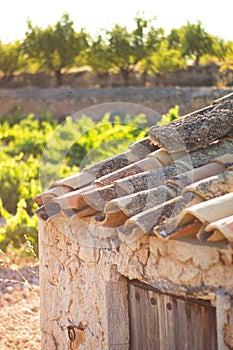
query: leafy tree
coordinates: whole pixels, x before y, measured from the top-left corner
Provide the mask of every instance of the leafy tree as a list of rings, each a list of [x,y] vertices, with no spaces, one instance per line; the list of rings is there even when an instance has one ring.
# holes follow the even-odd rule
[[[124,80],[127,86],[130,71],[132,70],[132,66],[134,62],[133,51],[133,47],[131,41],[131,36],[126,27],[123,27],[118,24],[117,23],[111,31],[107,32],[109,39],[109,51],[110,55],[108,56],[110,61],[113,65],[120,73]]]
[[[182,44],[182,40],[181,35],[182,37],[182,27],[178,29],[176,28],[172,29],[170,33],[166,38],[167,43],[168,45],[168,49],[177,49],[181,50]]]
[[[222,83],[222,85],[226,85],[228,84],[233,85],[233,42],[231,41],[227,41],[225,44],[225,55],[223,59],[220,64],[219,76],[218,78],[220,83]]]
[[[224,60],[222,64],[222,69],[228,69],[233,70],[233,42],[231,41],[227,41],[225,46],[226,52],[226,56],[225,54]]]
[[[110,51],[107,44],[106,39],[103,38],[103,35],[100,34],[96,39],[91,39],[91,41],[89,47],[87,48],[85,58],[85,62],[92,68],[93,72],[99,75],[103,74],[104,73],[108,73],[111,68],[113,68],[113,64],[110,59]]]
[[[2,44],[0,41],[0,71],[2,72],[4,80],[10,80],[12,77],[14,72],[18,71],[25,67],[26,63],[26,62],[24,58],[21,53],[21,45],[20,41],[14,41],[16,42],[6,44]]]
[[[196,66],[197,65],[199,65],[200,57],[206,53],[209,53],[213,51],[213,42],[211,37],[205,30],[202,26],[201,22],[200,21],[196,24],[192,24],[188,22],[186,26],[184,27],[183,44],[183,52],[184,56],[191,57],[189,58],[194,57]]]
[[[133,31],[134,37],[134,41],[136,49],[138,53],[138,58],[136,63],[143,72],[144,81],[145,83],[148,72],[153,71],[152,64],[153,60],[152,58],[160,48],[163,44],[164,38],[164,28],[156,28],[154,24],[155,19],[146,20],[143,18],[136,18],[137,28]]]
[[[80,54],[81,51],[87,47],[86,33],[82,30],[78,33],[74,32],[73,23],[70,19],[68,14],[64,14],[61,19],[53,26],[50,25],[45,29],[32,25],[31,21],[28,21],[28,30],[23,44],[23,48],[28,57],[33,59],[38,62],[40,67],[55,74],[57,85],[61,85],[62,73],[62,69],[72,66],[76,56]]]
[[[213,50],[212,55],[214,55],[220,61],[224,61],[229,51],[228,50],[229,48],[228,43],[231,43],[229,42],[225,42],[221,37],[211,36],[212,38],[212,46]]]
[[[164,41],[160,46],[158,50],[154,51],[151,55],[146,57],[142,62],[139,67],[145,72],[154,74],[158,73],[162,73],[166,71],[171,72],[172,72],[176,71],[180,69],[184,69],[186,65],[185,59],[182,56],[180,50],[176,49],[169,49],[167,44]]]
[[[138,63],[158,47],[162,39],[163,31],[161,28],[156,29],[153,24],[153,21],[138,17],[135,19],[136,27],[133,31],[129,32],[127,28],[116,24],[111,31],[106,32],[108,42],[107,45],[109,53],[108,58],[117,71],[119,71],[124,80],[126,86],[128,82],[130,72],[134,70]]]
[[[169,47],[175,49],[181,49],[182,55],[188,59],[194,59],[195,65],[199,65],[201,57],[206,54],[213,54],[213,37],[209,34],[206,31],[203,27],[201,22],[199,20],[195,25],[189,22],[185,25],[177,29],[173,29],[167,38]]]

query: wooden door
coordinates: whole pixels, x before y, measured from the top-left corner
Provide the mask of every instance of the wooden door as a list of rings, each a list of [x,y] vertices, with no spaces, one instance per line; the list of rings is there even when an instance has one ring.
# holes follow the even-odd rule
[[[129,282],[129,308],[130,330],[130,350],[217,350],[216,310],[209,302],[183,299],[175,296],[160,293],[156,290],[138,282]]]

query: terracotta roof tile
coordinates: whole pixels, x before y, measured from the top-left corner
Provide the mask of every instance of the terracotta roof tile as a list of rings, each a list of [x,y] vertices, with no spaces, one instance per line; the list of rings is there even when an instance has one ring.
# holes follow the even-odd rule
[[[217,162],[222,165],[227,169],[232,168],[233,164],[233,153],[228,153],[226,154],[225,154],[219,157],[214,159],[213,162]]]
[[[210,176],[222,173],[224,171],[224,167],[220,164],[216,163],[211,163],[189,171],[182,174],[180,174],[167,180],[166,182],[174,185],[180,188],[183,188],[191,184],[203,179],[210,177]]]
[[[84,169],[83,171],[86,172],[90,173],[92,175],[97,179],[103,176],[111,173],[119,169],[121,169],[141,159],[142,155],[138,155],[132,151],[127,151],[123,153],[102,161],[94,165]]]
[[[166,180],[173,176],[184,172],[187,170],[184,166],[177,164],[171,164],[171,165],[150,171],[146,171],[138,174],[133,175],[133,176],[121,179],[115,182],[118,191],[122,190],[130,194],[157,187],[165,183]]]
[[[57,181],[51,185],[49,190],[37,196],[35,200],[39,206],[36,213],[41,220],[56,220],[61,215],[72,223],[77,217],[88,222],[92,230],[98,232],[99,238],[106,235],[106,227],[123,241],[131,241],[146,233],[156,235],[162,239],[170,239],[187,236],[195,236],[204,241],[215,241],[226,239],[233,243],[233,101],[233,94],[230,94],[201,110],[191,113],[164,126],[155,126],[150,129],[150,138],[146,138],[131,145],[128,151],[100,162],[84,169],[79,173],[62,180]]]
[[[199,195],[206,200],[221,196],[233,191],[233,172],[226,172],[215,176],[211,176],[203,180],[201,180],[190,185],[184,188],[183,193],[192,192],[193,192]]]
[[[50,187],[50,189],[59,186],[66,186],[73,190],[81,188],[91,184],[96,178],[95,176],[89,173],[85,172],[80,172],[77,174],[75,174],[68,177],[64,179],[54,182]]]
[[[70,187],[64,186],[57,186],[55,187],[50,189],[40,194],[36,197],[34,199],[36,203],[40,206],[41,206],[45,203],[50,201],[58,197],[68,193],[72,190]]]
[[[42,206],[37,209],[36,212],[37,216],[43,221],[47,221],[50,218],[60,213],[61,211],[61,210],[60,206],[53,201],[49,201],[51,202],[44,203],[46,204]]]
[[[139,173],[143,173],[145,171],[156,169],[162,167],[162,164],[155,158],[146,158],[141,160],[127,166],[121,169],[115,171],[96,180],[95,181],[96,185],[103,186],[108,185],[120,179],[134,175]]]
[[[188,224],[181,226],[179,226],[172,230],[168,230],[165,228],[161,226],[162,227],[155,227],[153,231],[156,236],[165,240],[184,237],[189,236],[196,234],[200,229],[202,226],[201,222],[195,221]]]
[[[163,185],[148,190],[142,191],[114,199],[107,202],[104,211],[105,215],[113,211],[121,211],[125,213],[129,217],[156,206],[166,201],[176,197],[178,195],[178,191],[176,187],[168,185]]]
[[[95,187],[94,185],[90,185],[83,188],[70,192],[66,195],[63,195],[59,197],[54,199],[54,202],[58,204],[62,209],[73,209],[82,208],[86,206],[87,206],[87,204],[84,199],[83,197],[85,192],[89,191],[94,189]]]
[[[137,226],[145,233],[152,233],[154,227],[159,224],[163,224],[164,222],[165,221],[173,215],[175,215],[182,210],[185,206],[185,202],[182,196],[180,196],[172,199],[156,206],[142,212],[132,217],[126,221],[125,225],[127,226],[128,224]]]
[[[163,126],[155,126],[151,127],[149,134],[151,141],[160,147],[164,148],[169,152],[178,152],[183,150],[187,150],[191,152],[207,147],[212,142],[229,134],[231,134],[232,130],[233,108],[232,96],[231,94],[220,100],[215,104],[207,109],[204,109],[198,112],[194,112]]]
[[[131,150],[135,153],[139,155],[141,157],[139,158],[144,158],[145,156],[151,152],[153,152],[157,150],[158,148],[158,146],[153,144],[149,138],[150,137],[147,137],[130,145],[129,148]]]
[[[160,149],[153,152],[148,155],[149,160],[151,158],[159,161],[160,165],[165,166],[166,166],[170,165],[173,161],[174,160],[172,156],[167,151],[163,149]]]
[[[187,153],[186,156],[180,158],[176,160],[176,164],[181,164],[185,166],[190,169],[197,168],[199,167],[207,164],[216,158],[217,158],[228,153],[229,153],[233,152],[233,139],[228,137],[225,137],[213,143],[207,147],[190,153]]]
[[[195,220],[198,220],[205,225],[233,214],[233,193],[229,193],[222,196],[214,198],[184,209],[178,217],[176,223],[177,226],[181,225],[186,224]]]
[[[157,235],[159,238],[168,239],[173,238],[179,236],[186,235],[187,231],[186,226],[192,227],[193,231],[195,226],[190,226],[190,222],[191,223],[198,221],[194,219],[190,221],[189,217],[185,217],[183,221],[181,222],[180,218],[183,213],[185,213],[188,208],[196,205],[203,202],[204,200],[203,198],[199,196],[194,193],[194,194],[186,196],[181,196],[182,199],[183,197],[183,207],[181,208],[178,207],[167,220],[166,220],[162,222],[158,222],[154,225],[153,229],[153,233]]]
[[[212,234],[209,238],[208,240],[210,240],[222,239],[226,238],[228,241],[233,242],[233,215],[232,215],[216,221],[206,226],[205,229],[206,232],[211,232]]]

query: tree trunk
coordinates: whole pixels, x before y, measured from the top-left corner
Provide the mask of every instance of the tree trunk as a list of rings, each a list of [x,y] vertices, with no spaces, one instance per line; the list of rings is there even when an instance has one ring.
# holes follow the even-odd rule
[[[55,70],[55,74],[56,84],[57,86],[61,86],[62,82],[62,75],[60,67],[59,69]]]
[[[198,67],[200,64],[200,57],[198,53],[196,56],[195,62],[195,66]]]
[[[124,82],[124,86],[127,86],[125,87],[129,86],[129,75],[130,71],[128,69],[122,68],[120,69],[120,73],[122,77]]]
[[[142,74],[142,82],[143,86],[146,86],[147,80],[148,75],[147,70],[144,70]]]

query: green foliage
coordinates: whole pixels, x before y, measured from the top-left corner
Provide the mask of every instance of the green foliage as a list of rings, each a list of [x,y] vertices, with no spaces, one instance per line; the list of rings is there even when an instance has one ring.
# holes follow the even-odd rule
[[[13,157],[8,157],[4,158],[3,156],[0,165],[0,195],[2,202],[4,206],[10,213],[15,214],[17,208],[17,204],[20,199],[25,198],[26,200],[28,213],[31,214],[35,208],[33,200],[37,193],[40,188],[38,181],[37,182],[39,171],[39,160],[34,158],[31,154],[26,161],[23,158],[23,152],[17,156]]]
[[[220,71],[222,72],[229,71],[233,71],[233,42],[231,41],[227,41],[225,45],[225,55],[222,60],[221,65]]]
[[[185,69],[186,65],[185,63],[185,59],[182,57],[181,52],[177,49],[169,49],[167,44],[166,43],[162,43],[159,49],[143,60],[140,66],[140,69],[149,73],[162,73],[166,71],[172,72],[176,71],[180,69]]]
[[[34,118],[33,114],[30,114],[26,119],[22,119],[18,124],[14,124],[10,129],[8,121],[3,123],[0,127],[0,136],[1,144],[4,149],[5,153],[10,156],[14,156],[22,153],[25,160],[27,159],[30,154],[36,157],[41,154],[48,139],[48,138],[52,133],[54,129],[54,126],[44,121],[40,122]]]
[[[188,22],[179,28],[173,28],[168,36],[164,36],[164,29],[156,26],[155,18],[148,19],[139,14],[135,19],[135,25],[133,30],[129,30],[127,26],[116,24],[109,30],[103,28],[98,36],[93,37],[82,28],[78,33],[74,29],[74,24],[67,13],[54,25],[49,25],[44,29],[38,26],[34,26],[29,19],[28,28],[22,43],[18,41],[7,44],[0,43],[0,72],[5,80],[10,79],[14,72],[26,69],[33,73],[42,69],[50,73],[54,73],[58,86],[62,83],[62,73],[72,68],[83,67],[87,65],[92,68],[93,72],[100,75],[114,71],[120,74],[127,86],[130,73],[138,69],[144,73],[160,73],[166,71],[176,71],[186,66],[192,62],[196,65],[214,63],[222,67],[220,73],[230,70],[232,60],[229,54],[229,43],[218,37],[214,36],[207,32],[201,22],[193,23]]]
[[[0,115],[0,122],[1,124],[5,122],[6,121],[8,122],[9,126],[13,126],[14,124],[19,123],[23,118],[24,120],[24,116],[21,114],[20,109],[21,108],[17,108],[12,114],[8,114],[7,116],[3,115]]]
[[[156,124],[161,126],[169,123],[176,119],[180,118],[179,111],[179,106],[176,105],[176,106],[170,109],[167,114],[162,115],[161,120]]]
[[[109,54],[109,59],[113,66],[119,71],[122,76],[124,80],[126,85],[128,80],[131,69],[134,62],[133,47],[131,41],[131,36],[127,28],[116,24],[112,30],[107,32],[108,38],[108,45],[110,56]]]
[[[6,221],[5,225],[0,227],[0,242],[1,250],[6,250],[9,245],[10,245],[16,248],[19,248],[26,243],[27,239],[33,247],[35,252],[38,253],[38,229],[37,218],[34,216],[29,216],[26,209],[27,207],[26,201],[22,198],[17,205],[17,210],[15,215],[10,214],[3,206],[2,202],[0,200],[0,214],[2,218]]]
[[[214,37],[207,33],[200,21],[194,24],[189,22],[185,25],[177,29],[173,29],[167,38],[169,47],[175,49],[179,49],[184,57],[188,59],[194,60],[196,65],[198,65],[202,56],[206,54],[213,54],[214,50]]]
[[[117,24],[109,31],[104,31],[103,35],[99,35],[97,39],[92,42],[87,52],[86,62],[91,66],[94,72],[100,73],[108,71],[112,69],[120,73],[127,86],[130,72],[134,70],[139,62],[143,59],[150,53],[158,48],[161,42],[164,32],[162,28],[155,28],[153,20],[148,20],[143,17],[137,17],[135,20],[135,30],[130,31],[124,26]]]
[[[26,61],[24,57],[21,52],[21,45],[20,41],[14,41],[16,42],[6,44],[2,44],[0,41],[0,71],[3,75],[4,80],[9,80],[13,75],[14,72],[21,70],[21,69],[26,67]]]
[[[79,169],[126,150],[129,144],[146,136],[147,130],[143,127],[146,123],[146,117],[142,114],[134,117],[126,116],[123,123],[120,117],[116,116],[112,118],[109,114],[104,115],[101,121],[96,123],[91,118],[84,116],[74,121],[70,116],[60,125],[45,120],[37,121],[32,114],[22,119],[16,114],[15,119],[6,117],[0,123],[0,212],[1,222],[4,218],[7,222],[0,227],[0,248],[5,251],[9,245],[19,248],[26,243],[32,244],[37,253],[37,219],[34,215],[36,206],[33,200],[42,190],[43,185],[49,186],[56,179],[76,173]],[[44,119],[49,119],[47,114]]]
[[[87,45],[86,35],[83,29],[80,33],[76,33],[73,28],[73,23],[70,19],[68,14],[64,14],[61,19],[53,26],[49,25],[45,30],[37,26],[33,26],[29,20],[28,23],[28,30],[26,34],[26,37],[23,43],[23,50],[26,55],[40,65],[40,67],[50,72],[54,72],[56,77],[57,83],[59,86],[61,83],[61,79],[62,69],[70,67],[73,65],[75,58]]]
[[[85,60],[86,64],[90,66],[92,68],[93,72],[98,74],[110,72],[108,71],[113,68],[113,65],[109,57],[110,53],[107,42],[103,37],[102,35],[98,35],[97,39],[91,39],[91,42],[85,54]]]
[[[143,117],[139,123],[138,122],[140,115],[134,118],[130,118],[126,119],[124,123],[122,123],[120,117],[115,116],[114,120],[110,122],[110,114],[105,114],[101,121],[97,123],[80,136],[70,149],[66,157],[68,164],[72,166],[74,165],[83,167],[97,162],[103,159],[122,152],[126,150],[129,144],[133,143],[136,139],[145,137],[147,131],[141,127],[143,121]],[[90,118],[84,117],[78,121],[76,125],[76,130],[80,129],[80,126],[88,121],[91,122]],[[81,150],[81,152],[77,154],[77,150]]]

